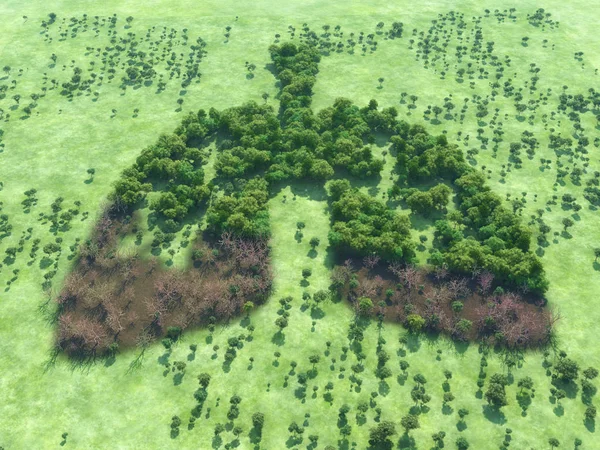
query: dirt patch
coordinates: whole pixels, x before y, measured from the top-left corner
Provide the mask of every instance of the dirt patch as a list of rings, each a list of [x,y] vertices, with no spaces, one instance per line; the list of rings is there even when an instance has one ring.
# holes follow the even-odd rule
[[[494,284],[493,275],[487,272],[474,273],[472,277],[457,277],[444,270],[429,272],[423,269],[397,264],[386,266],[371,258],[358,262],[350,260],[335,267],[332,274],[333,287],[356,308],[358,314],[374,315],[383,319],[403,323],[409,330],[416,331],[422,330],[445,334],[455,339],[465,341],[484,341],[513,348],[538,347],[548,344],[556,318],[547,307],[545,299],[522,293],[507,291]],[[360,301],[364,298],[371,299],[372,307],[368,302]]]
[[[59,310],[58,346],[68,354],[83,356],[106,354],[118,348],[145,344],[152,340],[165,335],[168,330],[177,333],[189,327],[224,321],[240,313],[247,301],[257,305],[266,300],[271,290],[272,279],[267,241],[242,239],[224,234],[217,242],[207,243],[198,238],[193,252],[194,266],[186,271],[162,268],[156,259],[142,260],[137,254],[122,256],[116,251],[119,238],[135,230],[134,220],[121,217],[108,210],[99,221],[90,240],[81,247],[79,261],[74,271],[65,281],[64,287],[57,299]]]

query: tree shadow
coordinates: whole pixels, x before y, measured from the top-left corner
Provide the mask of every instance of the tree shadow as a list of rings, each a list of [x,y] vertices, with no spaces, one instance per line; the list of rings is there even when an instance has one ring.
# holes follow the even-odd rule
[[[594,433],[595,431],[595,420],[585,419],[584,422],[584,424],[587,430],[590,432]]]
[[[177,373],[176,373],[173,378],[173,382],[174,386],[178,386],[182,383],[185,373],[181,372]]]
[[[286,440],[286,444],[285,442],[287,448],[292,448],[297,446],[301,444],[303,440],[301,436],[295,437],[296,436],[291,436]]]
[[[220,448],[221,447],[223,442],[222,438],[218,435],[217,435],[212,438],[212,448],[216,450]]]
[[[283,346],[285,343],[285,334],[280,331],[282,330],[278,330],[273,336],[271,340],[272,343],[278,346]]]
[[[390,387],[388,383],[385,380],[381,380],[378,385],[378,391],[380,395],[384,397],[388,395],[390,391]]]
[[[406,348],[412,353],[415,353],[420,349],[421,345],[421,340],[419,334],[409,333],[407,336]]]
[[[40,260],[39,267],[39,268],[43,270],[48,268],[49,267],[53,264],[53,260],[50,258],[46,256],[45,256]]]
[[[317,306],[313,306],[312,308],[311,306],[311,312],[310,314],[312,319],[316,320],[323,319],[321,318],[325,317],[325,313],[321,308]]]
[[[457,354],[461,356],[465,354],[468,349],[470,345],[470,343],[465,341],[458,341],[454,340],[453,342],[454,348]]]
[[[258,444],[261,442],[262,438],[262,434],[261,430],[256,428],[257,427],[253,427],[248,434],[250,442],[254,444]]]
[[[161,365],[166,365],[169,361],[169,359],[171,355],[171,351],[168,351],[166,352],[157,358],[157,362]]]
[[[401,437],[398,442],[398,448],[402,449],[403,450],[417,450],[415,439],[411,436],[410,436],[406,433],[404,433]]]
[[[502,425],[506,422],[506,418],[504,414],[500,409],[493,407],[489,405],[484,405],[482,408],[484,416],[486,417],[486,419],[495,424]]]
[[[408,376],[408,374],[401,374],[397,376],[397,381],[399,385],[404,386],[407,380]]]
[[[116,361],[116,357],[114,354],[110,354],[105,360],[104,365],[105,367],[109,367],[113,365]]]

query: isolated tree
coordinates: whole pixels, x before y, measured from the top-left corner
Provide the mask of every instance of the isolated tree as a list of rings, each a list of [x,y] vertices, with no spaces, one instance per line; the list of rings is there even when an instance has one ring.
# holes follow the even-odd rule
[[[508,404],[507,403],[505,388],[508,382],[506,376],[501,374],[494,374],[490,379],[487,390],[485,394],[485,397],[489,404],[499,408]]]
[[[351,435],[352,429],[352,428],[350,424],[346,424],[340,428],[340,434],[346,438]]]
[[[466,450],[468,449],[470,445],[465,437],[461,436],[456,440],[456,448],[459,450]]]
[[[312,365],[313,370],[320,360],[320,356],[315,354],[316,355],[312,355],[309,357],[309,361]]]
[[[421,373],[414,375],[413,379],[417,385],[419,387],[420,387],[426,384],[427,382],[426,378]]]
[[[403,373],[406,373],[407,369],[411,366],[410,365],[407,361],[403,360],[402,359],[399,363],[401,369]]]
[[[388,421],[382,421],[374,427],[370,429],[369,436],[370,437],[369,442],[372,445],[384,444],[387,443],[390,437],[396,434],[395,426],[392,422]]]
[[[589,380],[595,379],[598,375],[599,374],[598,370],[592,367],[586,368],[583,372],[584,377]]]
[[[594,421],[597,414],[597,411],[595,406],[591,405],[586,408],[585,415],[586,420],[590,421]]]
[[[288,326],[288,322],[287,318],[286,318],[282,316],[282,317],[277,318],[275,322],[276,326],[279,327],[281,333],[282,330],[283,331],[284,328]]]
[[[319,290],[314,293],[313,297],[314,303],[319,304],[325,301],[326,301],[329,296],[328,292],[324,290]]]
[[[527,376],[525,377],[520,379],[517,384],[520,389],[520,393],[523,393],[523,390],[531,390],[533,387],[533,381],[531,377]]]
[[[425,325],[425,320],[421,315],[412,313],[414,314],[409,314],[406,319],[406,325],[409,330],[414,333],[419,333]]]
[[[432,434],[432,438],[435,444],[436,448],[443,448],[444,444],[444,439],[446,435],[447,434],[443,431],[439,431],[439,432]]]
[[[251,312],[255,305],[254,304],[252,301],[248,301],[244,303],[243,308],[243,309],[246,314],[246,318],[249,317],[250,312]]]
[[[450,392],[445,392],[443,395],[443,403],[446,404],[452,402],[455,398],[455,396]]]
[[[418,416],[410,414],[405,416],[401,419],[401,425],[405,430],[407,434],[412,430],[419,428],[420,428],[419,419],[418,421]]]
[[[312,237],[309,242],[310,246],[314,249],[320,244],[320,239],[317,237]]]
[[[260,412],[257,412],[252,415],[252,422],[254,427],[258,430],[262,430],[264,423],[265,418],[264,414]]]
[[[292,422],[288,428],[288,430],[293,436],[297,438],[300,435],[304,433],[304,428],[300,426],[294,421],[295,422]]]
[[[574,223],[572,219],[568,217],[567,218],[563,218],[562,223],[564,227],[564,231],[566,232],[568,228],[574,225]]]
[[[548,441],[548,443],[551,447],[551,449],[555,449],[554,448],[559,446],[560,444],[559,440],[555,438],[550,438]]]
[[[574,381],[578,378],[579,368],[578,364],[574,361],[568,358],[560,358],[557,362],[554,367],[558,377],[567,382]]]
[[[219,423],[218,422],[215,426],[214,431],[214,435],[217,436],[223,432],[225,431],[225,427],[223,424]]]
[[[368,316],[371,312],[373,309],[373,303],[371,299],[366,297],[361,297],[358,303],[359,311],[362,316]]]

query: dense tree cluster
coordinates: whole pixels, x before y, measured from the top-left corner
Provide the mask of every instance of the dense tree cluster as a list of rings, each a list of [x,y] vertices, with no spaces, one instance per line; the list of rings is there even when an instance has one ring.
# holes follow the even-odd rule
[[[387,271],[378,265],[382,260],[378,256],[368,255],[359,266],[356,260],[347,259],[344,264],[335,267],[331,276],[331,289],[350,301],[359,316],[377,316],[381,321],[385,318],[403,323],[408,330],[415,334],[425,331],[444,334],[458,341],[477,340],[512,348],[538,347],[548,344],[556,317],[546,308],[526,302],[522,296],[514,292],[506,292],[501,288],[493,289],[494,277],[490,272],[475,273],[468,277],[454,276],[446,269],[440,268],[430,272],[397,262],[388,264]]]
[[[80,261],[75,271],[69,275],[57,300],[59,307],[58,347],[68,353],[77,356],[89,356],[114,352],[120,345],[129,346],[153,340],[166,334],[168,339],[175,341],[183,329],[200,324],[214,327],[216,320],[226,320],[242,312],[245,304],[262,304],[271,292],[271,279],[269,255],[266,241],[242,239],[225,232],[217,243],[212,246],[198,242],[194,251],[194,268],[184,272],[159,268],[155,261],[146,261],[135,255],[124,258],[115,256],[115,250],[120,234],[129,234],[136,228],[132,222],[123,222],[118,212],[113,208],[104,214],[95,229],[92,238],[82,245]],[[48,253],[54,252],[61,247],[48,248]]]
[[[111,197],[117,210],[132,211],[148,196],[150,209],[163,218],[167,233],[156,232],[156,248],[172,239],[172,233],[188,215],[210,197],[206,218],[207,228],[213,238],[225,235],[240,242],[242,248],[262,242],[270,235],[268,205],[270,191],[277,181],[292,179],[326,180],[337,175],[363,178],[379,175],[384,162],[374,157],[370,146],[376,134],[389,136],[398,161],[399,182],[390,192],[390,198],[402,198],[415,213],[444,215],[436,224],[436,239],[431,261],[437,268],[461,274],[486,273],[493,275],[485,284],[485,295],[490,295],[492,284],[524,287],[542,294],[548,286],[540,262],[529,250],[530,232],[487,186],[485,176],[470,167],[458,146],[448,143],[446,136],[431,136],[422,127],[397,120],[395,108],[380,109],[374,99],[362,109],[345,99],[337,99],[332,106],[314,114],[311,108],[312,89],[315,84],[320,54],[313,41],[305,38],[304,43],[274,45],[269,48],[276,75],[281,83],[280,110],[277,116],[270,105],[252,102],[222,111],[213,109],[186,116],[173,134],[161,136],[157,143],[145,149],[117,183]],[[535,331],[521,325],[530,312],[515,306],[512,311],[514,320],[503,321],[497,314],[516,302],[503,299],[501,291],[477,315],[461,316],[463,292],[456,286],[450,303],[440,287],[434,290],[428,304],[420,305],[412,297],[422,294],[411,268],[400,264],[413,262],[415,250],[409,218],[395,212],[385,204],[351,187],[350,180],[339,179],[329,183],[332,224],[328,242],[340,255],[367,257],[371,268],[380,260],[391,263],[402,287],[386,289],[385,298],[375,305],[371,300],[383,295],[376,279],[361,284],[349,274],[340,285],[348,285],[362,314],[384,315],[385,306],[392,306],[406,326],[416,332],[426,328],[447,332],[458,339],[482,335],[493,335],[515,346],[541,341],[547,337],[548,319],[543,314]],[[240,311],[254,298],[259,302],[270,286],[266,260],[262,258],[258,274],[252,265],[234,268],[227,277],[242,277],[239,282],[223,283],[210,287],[223,298],[212,307],[228,311],[213,314],[220,318]],[[98,251],[111,239],[111,224],[104,221],[99,224],[96,244],[83,249],[84,258],[101,254],[99,266],[111,266],[109,255]],[[217,143],[215,166],[217,177],[207,185],[202,167],[207,161],[209,143]],[[219,254],[207,250],[195,252],[194,262],[201,265],[206,257],[211,265]],[[169,292],[168,298],[184,301],[196,295]],[[247,284],[252,275],[262,280],[256,293]],[[446,207],[453,192],[459,210],[449,212]],[[432,186],[427,191],[409,187],[415,181]],[[307,267],[302,273],[305,282],[312,272]],[[281,317],[279,328],[287,327],[287,318]],[[448,99],[444,108],[451,112]]]
[[[209,209],[207,215],[207,222],[211,231],[218,234],[222,232],[231,232],[237,235],[252,238],[265,238],[270,235],[269,216],[267,206],[268,194],[268,184],[264,179],[254,178],[245,183],[243,189],[230,195],[224,195],[215,200]]]
[[[451,270],[461,273],[470,273],[476,268],[482,268],[494,273],[497,282],[517,286],[525,286],[530,290],[542,295],[547,290],[548,284],[541,262],[530,250],[531,232],[514,212],[507,209],[498,195],[492,192],[487,184],[484,174],[473,169],[465,162],[461,150],[455,145],[448,143],[444,135],[437,137],[431,136],[420,126],[400,122],[396,128],[398,133],[391,138],[398,160],[398,169],[401,173],[399,184],[390,190],[390,197],[403,196],[413,211],[425,212],[447,203],[449,191],[439,185],[426,192],[402,189],[410,181],[430,182],[441,179],[453,185],[460,213],[450,213],[435,223],[437,248],[430,259],[437,267],[446,264]]]
[[[143,150],[133,166],[125,170],[121,178],[116,183],[111,198],[119,207],[131,209],[144,199],[147,193],[154,191],[160,193],[150,204],[150,208],[165,218],[175,221],[181,221],[190,211],[208,198],[211,190],[204,184],[204,172],[201,166],[206,163],[207,152],[194,147],[188,147],[187,142],[205,138],[214,128],[213,120],[207,117],[202,109],[197,115],[191,114],[185,118],[174,134],[160,136],[156,143]]]
[[[336,180],[331,183],[330,189],[332,226],[329,236],[330,245],[343,254],[367,256],[376,255],[387,260],[399,260],[410,261],[414,256],[415,245],[411,239],[409,219],[395,212],[382,203],[370,196],[350,187],[350,183],[345,180]]]

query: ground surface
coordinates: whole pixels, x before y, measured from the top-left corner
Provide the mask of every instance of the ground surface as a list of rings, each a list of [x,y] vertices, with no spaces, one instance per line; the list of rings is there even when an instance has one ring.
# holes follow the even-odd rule
[[[115,359],[81,368],[61,356],[51,362],[54,330],[41,307],[47,300],[39,285],[44,271],[37,263],[27,265],[30,242],[14,264],[6,264],[0,275],[0,393],[0,445],[7,449],[58,448],[63,431],[69,433],[66,447],[83,448],[219,448],[232,441],[241,448],[252,448],[248,435],[251,414],[259,410],[267,415],[261,449],[293,447],[288,428],[291,421],[306,422],[304,442],[296,448],[307,448],[309,434],[319,434],[319,448],[339,444],[338,409],[344,402],[353,406],[377,391],[383,419],[397,422],[410,408],[411,379],[403,386],[397,381],[400,326],[387,324],[381,329],[393,374],[385,387],[374,377],[377,326],[371,323],[365,337],[367,360],[360,393],[348,381],[353,357],[340,358],[353,312],[343,303],[323,305],[321,314],[301,310],[300,269],[312,267],[309,291],[327,288],[330,263],[325,250],[329,223],[323,193],[313,187],[293,185],[270,200],[275,291],[271,300],[250,316],[256,330],[227,371],[223,368],[223,350],[228,337],[244,332],[237,321],[218,328],[209,345],[206,331],[187,332],[168,358],[189,363],[183,380],[164,373],[165,349],[157,343],[145,352],[142,369],[128,370],[138,351],[120,352]],[[342,95],[361,105],[376,97],[381,106],[397,106],[403,116],[409,110],[399,103],[401,91],[419,95],[418,107],[406,120],[425,124],[430,133],[447,130],[451,140],[460,129],[474,137],[479,126],[470,114],[463,125],[444,120],[437,126],[423,120],[423,107],[441,101],[449,92],[459,99],[474,92],[485,97],[489,89],[487,82],[477,82],[474,91],[450,77],[444,80],[415,60],[406,43],[413,28],[425,31],[440,12],[461,11],[468,18],[484,14],[482,2],[370,2],[366,4],[335,1],[288,2],[256,1],[241,6],[238,2],[98,2],[84,6],[80,1],[67,0],[53,3],[5,1],[0,6],[4,26],[0,44],[0,66],[9,65],[24,97],[38,88],[43,72],[57,71],[70,60],[84,60],[86,37],[48,44],[39,33],[41,20],[52,10],[61,18],[84,14],[107,16],[134,17],[133,28],[141,33],[151,26],[185,29],[207,41],[207,55],[200,64],[201,82],[188,87],[182,111],[234,106],[268,92],[276,105],[273,75],[264,67],[270,62],[267,50],[277,32],[285,38],[288,25],[341,25],[346,32],[373,32],[377,22],[404,21],[405,38],[391,42],[382,41],[374,54],[337,54],[322,59],[313,105],[318,111]],[[0,159],[1,200],[14,228],[11,236],[0,242],[1,255],[30,226],[43,245],[54,238],[36,216],[60,195],[70,204],[79,199],[90,218],[73,220],[72,229],[61,234],[66,244],[85,238],[113,182],[144,146],[154,141],[159,132],[172,130],[182,115],[175,101],[181,88],[175,83],[158,95],[151,89],[128,90],[123,96],[116,84],[103,86],[97,103],[82,95],[71,102],[54,92],[48,93],[30,118],[0,123],[4,133]],[[546,448],[548,437],[556,436],[569,448],[576,437],[583,439],[585,448],[597,448],[595,428],[583,424],[584,405],[578,393],[562,401],[562,409],[549,401],[550,380],[545,374],[541,354],[528,352],[513,373],[515,380],[527,374],[534,379],[537,394],[524,418],[516,401],[517,385],[508,386],[509,403],[502,416],[485,414],[484,401],[476,396],[480,356],[476,345],[457,346],[448,341],[423,339],[408,348],[409,374],[424,373],[432,399],[429,412],[420,416],[421,428],[411,434],[418,449],[429,449],[433,431],[446,430],[449,449],[460,433],[477,449],[498,448],[506,427],[512,428],[512,448]],[[496,159],[483,150],[476,161],[492,170],[491,185],[499,194],[528,192],[525,219],[555,194],[572,193],[584,207],[567,239],[561,236],[544,251],[543,259],[551,284],[547,299],[561,314],[557,335],[560,348],[583,365],[600,367],[600,357],[594,346],[600,310],[594,306],[600,282],[592,251],[600,242],[595,211],[590,210],[578,187],[569,182],[553,191],[556,166],[542,173],[538,158],[555,159],[544,140],[533,161],[524,158],[523,168],[509,172],[506,183],[499,183],[500,166],[507,162],[508,142],[519,139],[523,127],[513,117],[505,122],[506,137]],[[515,72],[526,72],[532,61],[542,68],[540,86],[558,91],[565,83],[573,93],[598,85],[600,35],[596,31],[600,6],[593,2],[519,2],[516,23],[489,20],[485,28],[501,54],[510,54]],[[293,359],[304,372],[310,368],[308,357],[319,352],[318,377],[310,381],[305,403],[294,396],[297,384],[292,376],[289,387],[282,387]],[[225,423],[229,396],[241,395],[239,424],[246,431],[237,442],[230,430],[222,434],[222,442],[212,440],[215,423]],[[200,371],[213,375],[202,419],[188,432],[187,424]],[[369,410],[365,425],[356,424],[354,407],[348,416],[353,430],[345,445],[364,449],[375,412]],[[285,340],[274,338],[279,297],[293,296],[290,325],[284,332]],[[537,30],[524,17],[542,5],[561,24],[557,29]],[[454,413],[443,412],[441,399],[444,368],[453,371]],[[37,188],[39,201],[29,214],[22,212],[23,191]],[[556,230],[561,230],[565,212],[557,205],[543,217]],[[169,436],[169,422],[175,413],[185,421],[177,438]],[[57,286],[70,268],[66,250],[53,283]],[[459,433],[457,408],[468,408],[467,428]],[[489,359],[488,373],[507,371],[498,356]],[[321,237],[317,257],[308,257],[310,236]],[[295,222],[306,221],[303,243],[294,240]],[[324,385],[334,381],[333,404],[323,401]],[[590,146],[590,172],[600,169],[596,147]],[[245,61],[258,65],[253,79],[246,79]],[[585,119],[590,140],[599,135],[592,119]],[[488,5],[491,10],[516,6],[504,1]],[[585,69],[572,57],[575,52],[584,52]],[[408,448],[409,441],[395,436],[396,448]],[[52,52],[59,56],[57,68],[48,68]],[[543,135],[543,125],[537,122],[527,128]],[[90,167],[97,169],[93,182],[86,184]],[[9,112],[12,92],[0,105]],[[228,43],[223,36],[226,26],[233,26]],[[381,193],[392,184],[384,174]],[[16,280],[7,286],[15,268],[20,270]],[[527,47],[520,46],[523,35],[531,37]],[[198,343],[198,350],[192,356],[187,346]],[[557,47],[542,49],[543,38]],[[332,342],[329,356],[324,355],[327,340]],[[379,76],[386,78],[382,89],[377,89]],[[213,344],[222,347],[213,359]],[[346,376],[339,379],[341,366],[346,367]],[[312,385],[320,386],[313,400]],[[277,364],[273,352],[282,352]],[[391,160],[383,173],[391,173]]]

